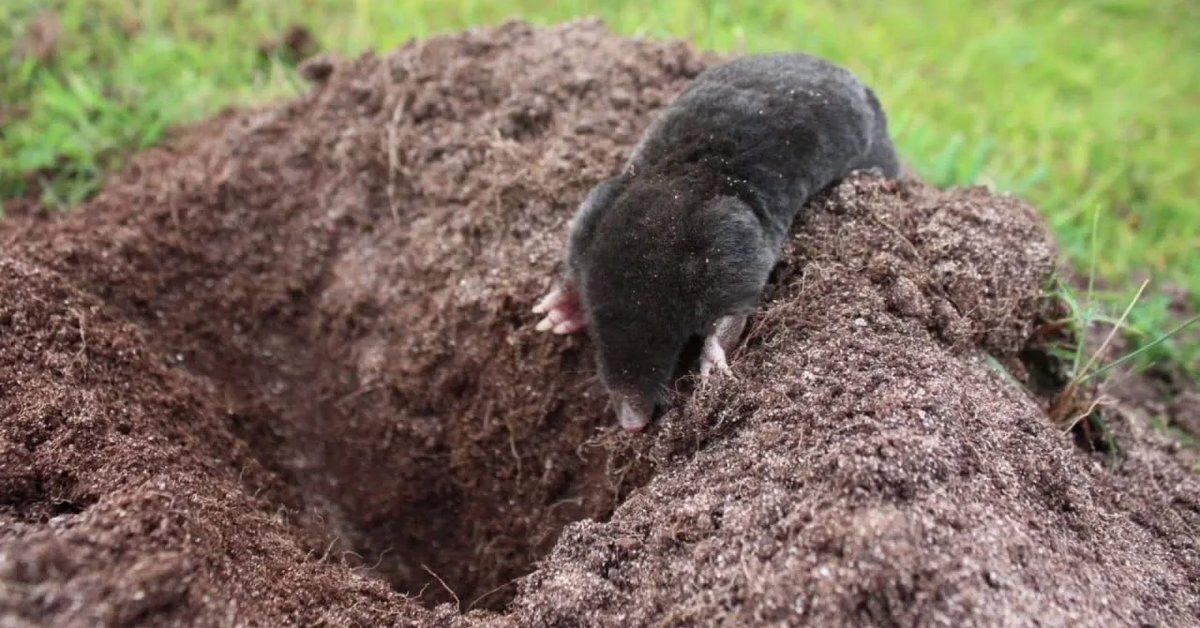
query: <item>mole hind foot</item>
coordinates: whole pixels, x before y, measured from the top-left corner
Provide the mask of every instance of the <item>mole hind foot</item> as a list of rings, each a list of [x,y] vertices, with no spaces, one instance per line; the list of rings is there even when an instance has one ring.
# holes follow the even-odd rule
[[[746,316],[726,316],[718,320],[709,336],[705,340],[700,360],[700,374],[702,379],[707,379],[714,369],[725,374],[731,373],[726,354],[730,352],[736,347],[746,323]]]
[[[536,331],[550,331],[556,334],[567,334],[579,331],[586,327],[586,321],[579,292],[574,286],[569,285],[552,290],[532,309],[534,313],[546,315],[537,323]]]

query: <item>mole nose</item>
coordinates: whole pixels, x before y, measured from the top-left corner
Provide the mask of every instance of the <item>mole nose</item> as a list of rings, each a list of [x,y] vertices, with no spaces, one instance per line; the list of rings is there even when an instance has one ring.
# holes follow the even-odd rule
[[[640,433],[649,422],[654,413],[655,405],[653,401],[641,395],[616,392],[613,395],[613,401],[616,408],[619,422],[624,429],[631,433]]]

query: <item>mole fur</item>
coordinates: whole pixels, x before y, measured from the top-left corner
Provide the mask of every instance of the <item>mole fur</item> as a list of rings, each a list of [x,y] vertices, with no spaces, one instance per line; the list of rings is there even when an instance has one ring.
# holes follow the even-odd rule
[[[596,346],[600,375],[615,399],[633,399],[644,420],[663,401],[681,355],[690,341],[708,336],[722,317],[745,317],[754,310],[796,215],[813,195],[857,169],[875,169],[892,178],[900,167],[881,106],[874,93],[847,70],[803,53],[745,57],[705,71],[651,123],[622,173],[595,186],[571,222],[566,287],[578,291],[588,330]]]

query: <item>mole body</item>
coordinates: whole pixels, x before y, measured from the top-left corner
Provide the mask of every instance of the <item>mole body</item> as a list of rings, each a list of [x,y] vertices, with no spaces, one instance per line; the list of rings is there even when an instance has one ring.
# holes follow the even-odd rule
[[[565,279],[533,309],[544,316],[537,329],[565,334],[587,329],[596,346],[599,370],[623,428],[639,432],[662,402],[685,349],[693,339],[701,343],[700,376],[728,369],[725,356],[738,342],[747,317],[755,308],[796,214],[813,195],[856,169],[877,169],[890,178],[898,174],[898,162],[881,107],[874,94],[846,69],[801,53],[746,57],[703,72],[648,128],[621,174],[598,184],[582,203],[571,223]]]

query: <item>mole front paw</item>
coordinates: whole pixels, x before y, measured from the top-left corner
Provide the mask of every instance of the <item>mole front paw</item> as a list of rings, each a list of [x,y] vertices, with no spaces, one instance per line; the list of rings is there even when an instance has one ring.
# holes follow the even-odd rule
[[[705,341],[702,353],[700,359],[699,371],[702,379],[706,379],[710,376],[714,369],[725,374],[730,374],[731,370],[728,364],[725,352],[723,348],[715,335],[710,335]]]
[[[707,379],[714,369],[725,374],[731,374],[731,370],[727,362],[726,353],[734,349],[746,324],[746,317],[741,315],[733,315],[720,318],[714,325],[712,332],[705,340],[700,360],[700,374],[702,379]]]
[[[533,308],[532,312],[545,315],[538,323],[536,327],[536,331],[550,331],[556,334],[567,334],[579,331],[586,327],[586,321],[579,292],[574,286],[566,286],[552,290]]]

